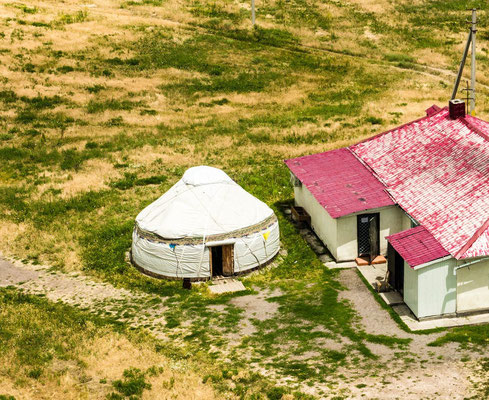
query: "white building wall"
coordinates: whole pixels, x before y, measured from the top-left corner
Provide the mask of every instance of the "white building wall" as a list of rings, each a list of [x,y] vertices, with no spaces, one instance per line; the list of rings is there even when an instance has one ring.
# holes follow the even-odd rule
[[[404,287],[409,293],[404,293],[405,301],[418,318],[434,316],[456,312],[456,306],[457,296],[456,289],[457,279],[455,273],[455,268],[457,264],[456,259],[450,258],[430,265],[417,270],[413,270],[405,263],[405,282]],[[412,293],[414,285],[412,281],[415,278],[413,272],[417,275],[417,305]],[[408,282],[406,279],[409,274]]]
[[[402,231],[410,229],[412,226],[412,221],[409,217],[405,212],[402,212],[401,221],[401,230],[399,231]]]
[[[456,274],[457,296],[457,312],[465,312],[489,309],[489,260],[486,260],[458,269]],[[468,262],[464,259],[464,263]]]
[[[403,222],[404,218],[409,218],[405,215],[404,211],[397,206],[393,206],[380,209],[380,250],[381,254],[386,255],[387,251],[388,242],[386,238],[388,236],[399,232],[403,230]]]
[[[386,237],[390,235],[401,231],[402,229],[404,218],[409,219],[399,207],[395,206],[390,206],[382,208],[370,210],[338,218],[337,221],[337,250],[338,256],[337,260],[341,261],[351,260],[355,259],[358,255],[357,228],[357,216],[362,214],[379,213],[380,229],[379,233],[380,239],[380,253],[386,256],[388,243]]]
[[[455,270],[456,267],[468,262],[470,260],[457,260],[450,258],[416,270],[412,269],[406,262],[404,268],[404,301],[415,315],[419,318],[435,316],[446,314],[489,310],[489,259]]]
[[[354,260],[358,255],[357,228],[357,215],[368,213],[379,213],[380,225],[380,254],[387,255],[387,243],[386,236],[399,232],[402,230],[410,228],[411,221],[406,215],[403,210],[396,206],[391,206],[369,210],[349,215],[335,219],[331,218],[327,211],[319,203],[305,186],[294,186],[295,204],[304,208],[311,217],[311,224],[312,228],[327,247],[337,261],[347,261]]]
[[[187,245],[177,245],[172,247],[168,244],[155,242],[141,237],[133,230],[132,255],[133,261],[140,267],[150,272],[167,277],[184,278],[209,278],[211,274],[210,267],[209,244]],[[267,228],[249,235],[237,238],[229,238],[220,242],[212,242],[212,245],[234,244],[234,273],[244,272],[250,269],[261,266],[271,259],[278,253],[280,246],[279,224],[276,222]],[[266,240],[264,234],[268,234]]]
[[[279,224],[277,222],[268,228],[261,231],[241,238],[237,238],[234,244],[234,272],[236,273],[243,272],[264,264],[276,255],[280,248],[280,243]],[[268,233],[267,240],[263,235]]]
[[[334,258],[338,260],[337,245],[337,220],[330,217],[326,210],[319,203],[305,186],[303,185],[294,187],[295,204],[304,208],[311,217],[311,224],[312,228],[320,239],[325,244],[332,254]]]
[[[358,255],[357,226],[357,215],[348,215],[337,219],[338,232],[337,241],[337,261],[343,261],[354,260]]]

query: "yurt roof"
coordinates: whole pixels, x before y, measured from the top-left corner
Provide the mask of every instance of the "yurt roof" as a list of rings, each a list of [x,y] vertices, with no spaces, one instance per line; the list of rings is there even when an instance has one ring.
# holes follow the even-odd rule
[[[180,180],[158,199],[140,212],[136,219],[139,228],[164,238],[171,239],[190,237],[202,237],[234,231],[261,223],[273,214],[273,210],[264,203],[247,192],[220,169],[206,166],[199,166],[188,169]]]

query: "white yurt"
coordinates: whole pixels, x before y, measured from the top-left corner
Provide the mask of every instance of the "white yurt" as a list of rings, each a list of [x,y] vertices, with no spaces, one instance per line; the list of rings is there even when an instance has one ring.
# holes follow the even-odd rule
[[[216,276],[229,276],[244,273],[263,266],[275,256],[279,250],[279,231],[278,220],[271,208],[247,192],[220,169],[206,166],[199,166],[188,169],[177,183],[158,199],[140,212],[136,219],[132,242],[131,259],[134,265],[148,275],[176,279],[204,280]]]

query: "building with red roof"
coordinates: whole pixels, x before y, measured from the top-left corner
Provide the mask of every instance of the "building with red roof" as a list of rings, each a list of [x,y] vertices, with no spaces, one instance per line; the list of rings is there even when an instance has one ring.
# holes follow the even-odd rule
[[[451,101],[449,107],[430,106],[424,117],[375,136],[349,147],[284,161],[294,177],[295,202],[310,215],[312,228],[329,249],[337,261],[351,260],[363,256],[388,255],[389,283],[403,294],[405,302],[418,318],[444,314],[463,313],[489,309],[489,123],[465,113],[460,101]]]

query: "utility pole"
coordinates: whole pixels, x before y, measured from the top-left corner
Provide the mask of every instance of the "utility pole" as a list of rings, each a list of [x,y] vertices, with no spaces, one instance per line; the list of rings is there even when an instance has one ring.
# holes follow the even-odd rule
[[[476,25],[477,21],[476,16],[476,11],[475,7],[472,11],[472,20],[467,22],[471,24],[471,26],[464,51],[459,68],[452,95],[451,99],[455,99],[457,94],[460,82],[465,64],[468,53],[470,47],[472,47],[471,52],[471,85],[470,89],[463,89],[471,92],[470,99],[470,105],[469,109],[471,114],[473,114],[475,109],[475,96],[476,74]]]
[[[476,91],[475,87],[476,83],[476,22],[477,24],[476,15],[476,10],[474,7],[472,10],[471,34],[472,38],[472,49],[471,54],[472,58],[471,67],[471,86],[472,94],[470,104],[470,113],[473,114],[475,109],[475,101]]]
[[[251,14],[252,18],[252,27],[256,26],[255,25],[255,0],[251,0],[251,10],[252,16]]]

